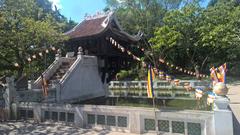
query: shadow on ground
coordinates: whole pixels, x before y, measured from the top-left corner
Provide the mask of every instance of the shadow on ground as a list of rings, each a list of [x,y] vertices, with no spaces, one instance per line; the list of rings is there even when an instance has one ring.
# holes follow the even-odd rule
[[[109,133],[109,131],[107,130],[99,130],[93,129],[89,130],[87,129],[81,129],[76,127],[64,125],[65,124],[55,123],[54,124],[48,123],[42,123],[40,124],[32,122],[26,121],[22,122],[6,122],[0,123],[0,134],[3,135],[13,134],[20,135],[28,134],[29,135],[49,135],[47,134],[56,135],[63,135],[61,134],[68,135],[76,135],[83,134],[90,135],[94,134],[101,135],[105,135]]]

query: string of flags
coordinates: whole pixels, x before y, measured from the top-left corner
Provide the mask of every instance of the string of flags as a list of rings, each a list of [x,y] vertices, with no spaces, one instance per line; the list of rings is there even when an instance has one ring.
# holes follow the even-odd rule
[[[135,60],[140,61],[141,61],[141,59],[133,54],[133,53],[125,48],[115,40],[111,37],[110,36],[109,41],[111,44],[112,45],[118,49],[122,52],[124,53],[125,52]],[[143,47],[141,50],[145,51],[144,50]]]
[[[26,62],[27,60],[30,64],[33,60],[37,59],[37,56],[42,57],[43,57],[44,52],[46,54],[47,54],[51,51],[56,52],[57,48],[56,50],[56,47],[53,46],[53,47],[48,48],[43,51],[41,51],[35,54],[31,55],[30,56],[26,58]],[[17,63],[14,63],[15,68],[16,67],[19,67],[20,66],[19,63],[15,62]]]
[[[133,53],[125,48],[115,40],[111,37],[110,36],[109,41],[111,44],[112,45],[118,49],[122,52],[125,53],[123,52],[127,52],[127,53],[130,57],[131,55],[133,59],[139,61],[141,61],[141,59],[133,54]],[[170,62],[165,62],[165,60],[161,59],[159,59],[160,62],[164,64],[164,63],[168,66],[172,68],[174,68],[179,71],[185,73],[189,75],[191,75],[195,76],[196,74],[196,73],[185,69],[174,65],[169,63]],[[208,75],[200,74],[199,73],[199,77],[206,78],[210,77]],[[170,81],[171,80],[171,76],[170,75],[166,75],[166,79]],[[160,76],[160,77],[164,75],[160,73],[159,72]],[[141,48],[142,51],[144,51],[144,48]],[[139,46],[138,48],[140,49]]]
[[[182,68],[178,66],[176,66],[172,64],[169,64],[171,63],[164,61],[166,60],[160,59],[159,58],[159,62],[160,62],[167,65],[167,66],[176,70],[180,72],[182,72],[189,75],[196,76],[196,73],[186,69]],[[199,73],[199,77],[204,78],[208,78],[209,76],[208,75],[200,74]]]

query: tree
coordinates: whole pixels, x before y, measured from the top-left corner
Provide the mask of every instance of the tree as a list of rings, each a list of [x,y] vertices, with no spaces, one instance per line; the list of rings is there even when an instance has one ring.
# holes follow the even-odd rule
[[[235,6],[233,2],[220,2],[215,5],[207,8],[208,9],[201,8],[195,4],[186,6],[179,10],[174,10],[167,13],[163,19],[164,25],[156,29],[154,37],[149,40],[153,45],[154,54],[158,57],[164,58],[173,63],[182,67],[188,68],[193,70],[196,65],[202,66],[199,68],[207,72],[211,65],[219,65],[226,62],[231,65],[236,65],[237,59],[239,56],[239,45],[240,41],[239,34],[240,27],[238,19],[240,16],[239,10],[239,6]]]
[[[0,8],[1,21],[0,26],[0,71],[4,72],[9,71],[11,72],[16,71],[18,72],[18,77],[22,75],[24,71],[29,70],[28,65],[27,58],[32,54],[37,53],[47,47],[54,45],[59,45],[65,38],[62,33],[60,26],[57,21],[52,21],[55,19],[49,14],[43,14],[43,9],[36,4],[35,0],[4,0],[2,5]],[[17,69],[14,65],[15,62],[19,64],[19,66]],[[43,60],[39,60],[40,63]]]
[[[201,34],[199,42],[205,47],[207,47],[211,49],[210,57],[208,61],[209,62],[215,65],[218,65],[224,62],[228,62],[231,68],[232,67],[237,67],[239,60],[238,61],[240,45],[239,47],[240,40],[239,36],[240,26],[239,19],[240,15],[239,11],[240,7],[235,5],[235,2],[228,2],[222,1],[224,2],[219,2],[214,6],[209,7],[208,9],[203,12],[202,20],[203,20],[201,25],[202,26],[197,29]]]

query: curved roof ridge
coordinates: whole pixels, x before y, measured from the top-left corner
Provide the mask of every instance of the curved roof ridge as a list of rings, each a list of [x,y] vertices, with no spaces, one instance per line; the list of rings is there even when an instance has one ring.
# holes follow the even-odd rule
[[[84,20],[77,25],[72,29],[65,33],[64,34],[68,36],[72,39],[80,38],[85,37],[94,36],[108,30],[109,29],[115,34],[122,37],[124,39],[129,41],[129,39],[132,41],[138,41],[141,39],[142,33],[139,32],[137,35],[131,35],[124,31],[124,30],[121,26],[114,12],[113,11],[109,11],[109,12],[102,13],[98,13],[94,16],[85,18],[85,20]],[[113,22],[115,23],[112,23]],[[112,26],[113,25],[115,26]],[[125,39],[126,38],[128,39]]]
[[[81,22],[79,23],[74,27],[70,30],[64,33],[66,35],[71,35],[71,33],[76,31],[80,26],[88,21],[93,21],[99,19],[106,18],[101,22],[101,26],[104,28],[106,28],[108,26],[109,22],[109,20],[111,20],[114,13],[113,11],[107,11],[109,12],[99,13],[99,12],[95,15],[91,17],[87,16],[89,17],[85,17],[85,19]]]
[[[108,17],[112,15],[113,13],[113,11],[109,11],[107,12],[97,12],[95,15],[91,16],[87,16],[86,15],[85,20],[92,20],[104,17]]]

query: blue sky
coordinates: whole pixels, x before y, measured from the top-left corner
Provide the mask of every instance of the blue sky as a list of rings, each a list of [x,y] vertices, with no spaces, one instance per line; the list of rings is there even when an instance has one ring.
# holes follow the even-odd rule
[[[90,15],[92,15],[98,12],[103,10],[106,6],[105,0],[49,0],[55,5],[59,8],[61,13],[69,19],[71,18],[73,20],[77,22],[78,22],[84,19],[85,14],[88,13]]]
[[[93,15],[98,12],[103,10],[106,6],[105,0],[50,0],[51,2],[59,8],[61,13],[69,19],[71,18],[73,20],[77,22],[79,22],[83,20],[86,13],[90,15]],[[200,4],[203,6],[206,6],[209,1],[210,0],[204,0],[204,2]]]

